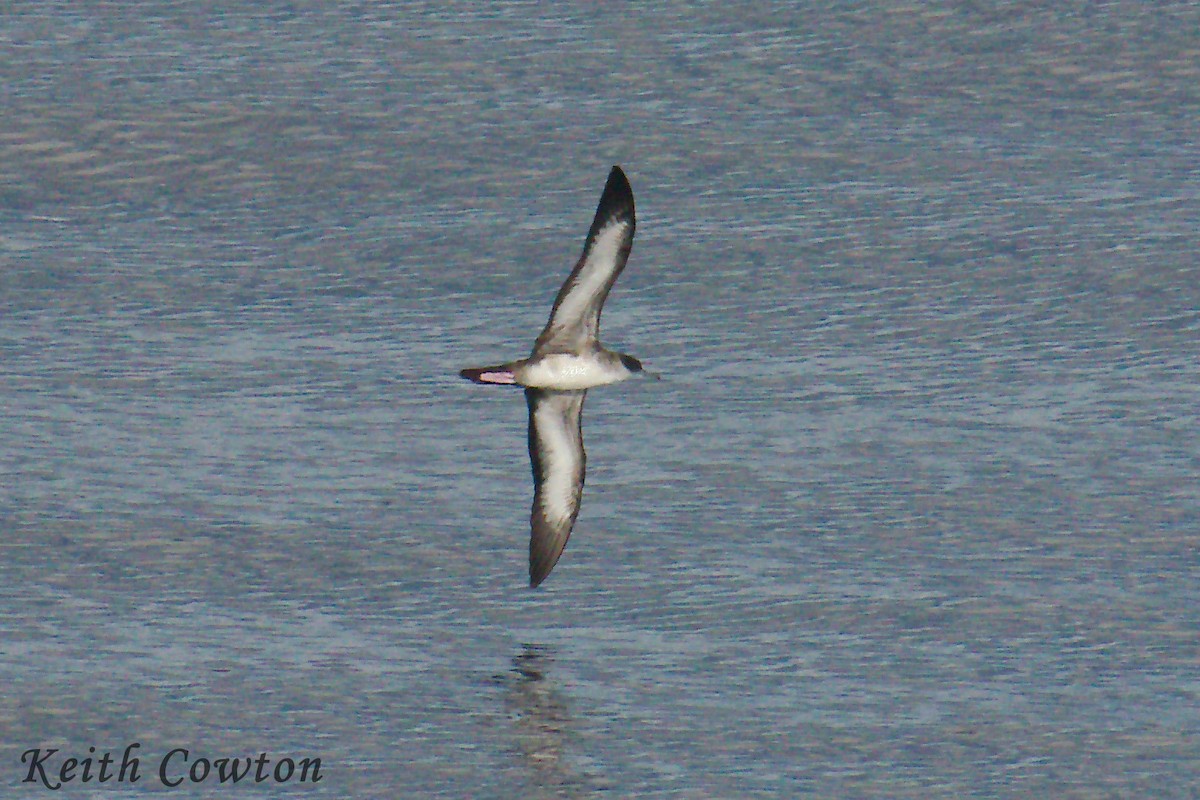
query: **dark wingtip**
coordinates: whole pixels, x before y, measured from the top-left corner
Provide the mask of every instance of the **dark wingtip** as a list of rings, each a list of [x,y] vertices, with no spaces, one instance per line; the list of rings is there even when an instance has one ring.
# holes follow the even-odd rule
[[[626,176],[620,166],[614,165],[609,174],[600,202],[600,207],[610,207],[628,205],[632,210],[633,202],[632,189]]]
[[[538,552],[531,548],[531,555],[529,569],[530,582],[529,583],[530,588],[537,588],[550,574],[556,564],[558,559],[557,555],[551,559],[547,558],[547,554]]]
[[[598,205],[596,213],[588,235],[589,244],[604,226],[614,219],[627,220],[631,227],[636,226],[634,200],[630,185],[622,169],[614,164],[611,170]]]
[[[554,569],[566,545],[565,539],[559,547],[540,539],[536,535],[531,537],[529,566],[530,588],[537,588],[550,574]]]

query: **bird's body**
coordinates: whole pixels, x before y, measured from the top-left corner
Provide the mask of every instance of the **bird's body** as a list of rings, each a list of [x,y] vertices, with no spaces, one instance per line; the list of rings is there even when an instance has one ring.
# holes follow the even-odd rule
[[[643,371],[636,358],[605,349],[598,341],[599,320],[604,301],[628,259],[636,224],[632,192],[621,168],[612,167],[580,259],[558,293],[548,323],[536,341],[530,358],[491,367],[463,369],[460,375],[477,383],[517,385],[525,387],[529,414],[529,446],[535,489],[531,519],[530,586],[537,586],[549,574],[564,549],[577,516],[582,495],[586,461],[581,432],[582,407],[588,389],[621,381]]]
[[[515,384],[528,388],[552,390],[584,390],[625,380],[637,373],[625,365],[621,355],[598,347],[595,352],[583,354],[569,353],[551,353],[496,367],[463,370],[462,375],[478,383]]]

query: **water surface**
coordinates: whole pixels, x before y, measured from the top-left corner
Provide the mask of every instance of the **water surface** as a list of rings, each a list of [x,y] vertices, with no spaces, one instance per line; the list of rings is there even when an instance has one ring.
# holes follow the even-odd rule
[[[302,791],[328,797],[1190,797],[1200,768],[1197,579],[1200,284],[1191,243],[1197,223],[1195,10],[1189,3],[1076,7],[858,4],[628,8],[355,4],[214,6],[147,2],[128,7],[20,4],[0,33],[0,472],[0,782],[20,785],[23,750],[51,746],[76,757],[142,744],[139,784],[66,784],[59,796],[102,797],[161,790],[156,763],[175,746],[205,756],[321,757],[324,780]],[[585,414],[589,485],[572,544],[541,591],[525,589],[530,480],[520,393],[465,384],[458,368],[524,354],[577,254],[610,164],[628,171],[640,210],[634,254],[604,313],[604,339],[666,377],[592,391]],[[271,783],[233,788],[210,781],[173,790],[182,796],[275,795]]]

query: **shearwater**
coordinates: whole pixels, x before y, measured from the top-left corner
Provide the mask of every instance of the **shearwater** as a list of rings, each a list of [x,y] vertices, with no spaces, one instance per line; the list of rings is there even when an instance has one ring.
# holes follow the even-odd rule
[[[602,305],[629,258],[635,230],[634,198],[627,178],[619,166],[612,167],[586,239],[582,255],[558,293],[547,324],[538,337],[529,358],[491,367],[463,369],[460,375],[479,384],[523,385],[529,412],[528,443],[535,491],[531,514],[530,587],[536,587],[548,576],[563,552],[579,512],[585,473],[585,456],[581,426],[583,404],[588,389],[621,381],[643,372],[642,363],[634,357],[606,349],[597,341]]]

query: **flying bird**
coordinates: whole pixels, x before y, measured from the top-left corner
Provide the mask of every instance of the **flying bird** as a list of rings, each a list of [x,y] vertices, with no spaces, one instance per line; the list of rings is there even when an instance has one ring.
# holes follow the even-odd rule
[[[644,371],[639,359],[604,348],[597,339],[603,303],[628,260],[635,231],[634,199],[627,178],[619,166],[612,167],[586,239],[582,255],[558,293],[547,324],[535,342],[530,358],[490,367],[463,369],[460,376],[481,384],[503,384],[524,386],[529,415],[528,440],[535,494],[531,512],[530,587],[536,587],[549,575],[565,548],[579,512],[585,473],[585,456],[581,426],[583,404],[588,389],[625,380]]]

